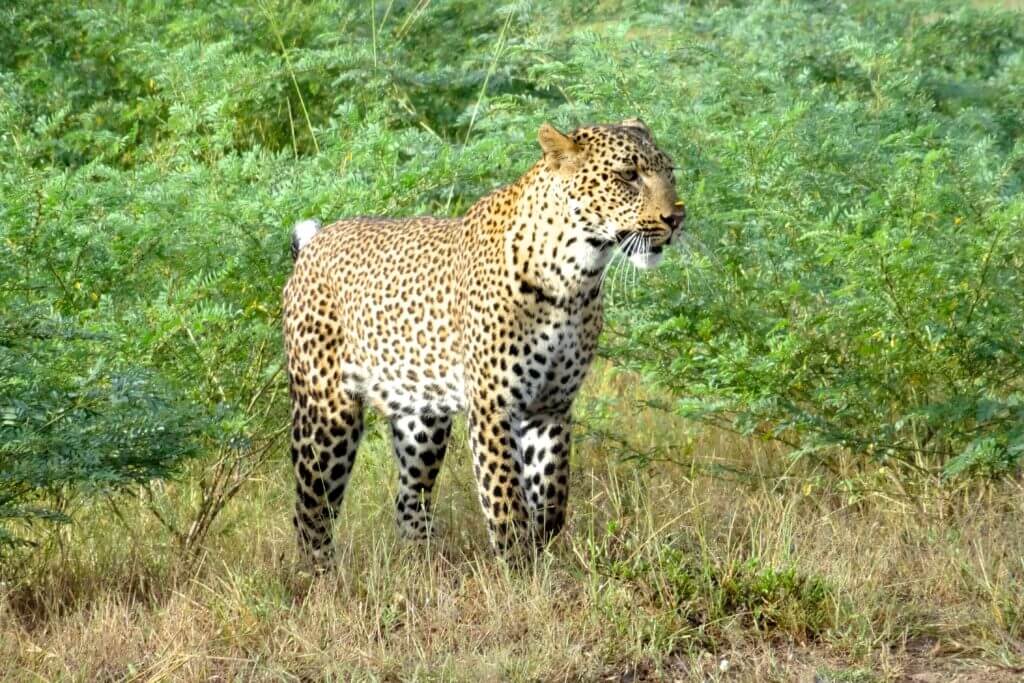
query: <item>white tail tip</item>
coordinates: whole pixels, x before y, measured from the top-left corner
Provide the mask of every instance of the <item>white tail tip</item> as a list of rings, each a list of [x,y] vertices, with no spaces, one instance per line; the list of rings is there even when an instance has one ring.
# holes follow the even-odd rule
[[[306,219],[295,224],[292,233],[292,251],[293,259],[298,257],[300,251],[315,235],[321,229],[321,222],[315,219]]]

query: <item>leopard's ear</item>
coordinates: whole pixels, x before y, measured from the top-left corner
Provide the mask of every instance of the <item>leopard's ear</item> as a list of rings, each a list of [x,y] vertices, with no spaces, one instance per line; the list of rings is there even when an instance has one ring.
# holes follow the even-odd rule
[[[653,139],[651,131],[641,119],[637,118],[630,118],[622,121],[619,125],[637,130],[644,136],[649,139]]]
[[[548,123],[543,123],[538,132],[538,140],[544,154],[544,158],[550,170],[557,171],[575,160],[579,150],[576,144],[571,138],[560,132]]]

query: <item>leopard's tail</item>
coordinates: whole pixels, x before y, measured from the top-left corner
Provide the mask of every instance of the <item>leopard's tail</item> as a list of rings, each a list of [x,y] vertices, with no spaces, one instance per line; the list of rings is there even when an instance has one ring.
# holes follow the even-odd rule
[[[320,221],[315,219],[306,219],[295,224],[292,231],[292,240],[291,245],[293,260],[297,259],[300,251],[317,233],[321,229],[322,225]]]

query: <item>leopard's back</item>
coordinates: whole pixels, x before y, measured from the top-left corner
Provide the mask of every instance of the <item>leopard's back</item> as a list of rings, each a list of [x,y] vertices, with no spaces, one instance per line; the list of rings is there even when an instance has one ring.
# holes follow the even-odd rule
[[[461,329],[459,282],[465,246],[461,220],[424,217],[404,219],[356,218],[342,220],[322,228],[301,250],[284,293],[284,329],[291,372],[312,373],[379,408],[384,414],[409,414],[417,412],[450,413],[461,409],[462,370],[458,355]]]

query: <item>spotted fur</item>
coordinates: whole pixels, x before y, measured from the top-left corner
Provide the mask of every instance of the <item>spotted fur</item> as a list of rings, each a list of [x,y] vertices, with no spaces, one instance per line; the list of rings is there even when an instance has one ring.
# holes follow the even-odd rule
[[[303,222],[292,239],[297,261],[284,293],[284,334],[292,403],[292,459],[296,476],[297,500],[294,521],[302,550],[317,564],[328,563],[332,551],[331,521],[342,500],[362,430],[362,409],[369,404],[390,420],[400,480],[396,505],[399,530],[409,538],[425,538],[431,531],[430,504],[433,486],[445,454],[453,413],[466,410],[479,498],[494,549],[505,555],[522,541],[545,543],[565,524],[569,481],[570,409],[593,357],[602,322],[601,278],[616,247],[640,267],[653,267],[682,224],[686,212],[677,200],[671,159],[658,149],[646,125],[634,118],[620,124],[579,128],[566,136],[545,123],[538,133],[543,158],[517,181],[482,198],[462,218],[347,218],[318,230],[319,224]]]

